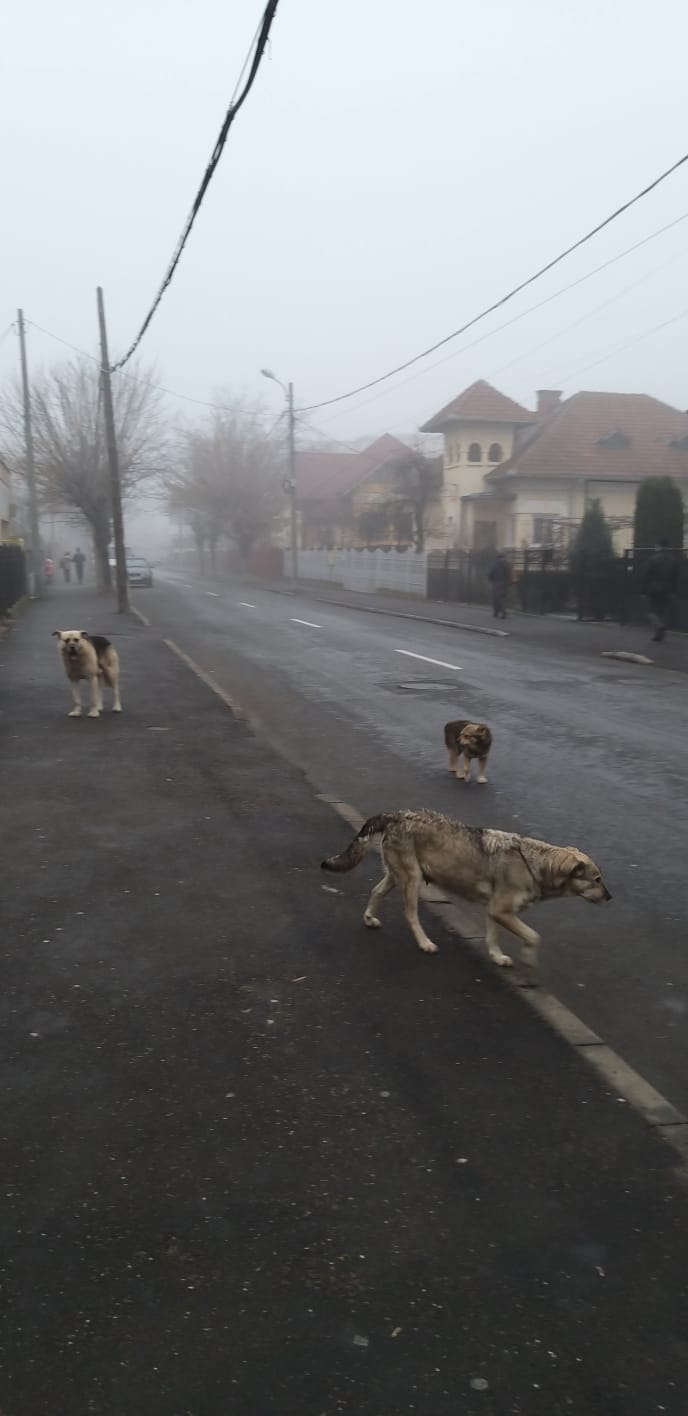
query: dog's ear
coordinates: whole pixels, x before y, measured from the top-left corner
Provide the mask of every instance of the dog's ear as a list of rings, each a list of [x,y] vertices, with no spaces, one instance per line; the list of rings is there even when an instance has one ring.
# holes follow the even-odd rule
[[[62,631],[58,630],[54,630],[53,632],[52,630],[52,636],[55,637],[61,637]]]
[[[573,879],[582,877],[586,874],[587,865],[586,861],[579,858],[571,852],[571,867],[568,871],[569,878]]]
[[[82,639],[89,640],[90,636],[88,632],[81,630],[80,635]]]

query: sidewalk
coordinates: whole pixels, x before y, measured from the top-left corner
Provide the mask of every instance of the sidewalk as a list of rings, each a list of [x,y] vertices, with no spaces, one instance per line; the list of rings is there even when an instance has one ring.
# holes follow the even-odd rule
[[[0,726],[3,744],[2,839],[2,1320],[0,1324],[0,1410],[7,1416],[416,1416],[684,1416],[688,1406],[688,1347],[685,1334],[688,1192],[672,1154],[489,969],[432,925],[444,949],[431,961],[414,949],[393,907],[385,930],[372,938],[360,925],[361,906],[376,862],[339,882],[323,881],[319,859],[347,839],[348,830],[290,766],[250,733],[150,630],[75,587],[29,608],[0,647]],[[49,632],[64,622],[112,636],[122,657],[122,716],[69,720],[69,696]]]
[[[652,643],[650,627],[641,626],[620,626],[612,621],[596,622],[587,621],[579,622],[573,617],[535,616],[516,610],[510,612],[505,622],[494,620],[490,607],[425,600],[387,593],[365,594],[345,590],[320,582],[302,581],[298,592],[311,600],[389,614],[398,614],[426,621],[477,630],[506,630],[512,640],[536,650],[598,657],[607,650],[641,654],[653,660],[655,666],[688,673],[688,635],[670,634],[663,644]],[[292,593],[289,579],[279,581],[256,580],[256,584],[280,593]]]

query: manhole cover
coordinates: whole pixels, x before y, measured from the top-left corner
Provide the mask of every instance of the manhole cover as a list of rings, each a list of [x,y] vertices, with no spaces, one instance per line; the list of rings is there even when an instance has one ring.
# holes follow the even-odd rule
[[[456,679],[439,681],[435,680],[418,679],[397,684],[397,688],[402,691],[413,692],[433,692],[437,693],[444,692],[448,690],[455,691],[459,690],[464,691],[465,685],[463,681],[459,684]]]

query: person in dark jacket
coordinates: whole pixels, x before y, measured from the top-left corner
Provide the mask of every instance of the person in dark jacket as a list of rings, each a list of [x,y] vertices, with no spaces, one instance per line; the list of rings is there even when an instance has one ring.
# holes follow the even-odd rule
[[[82,584],[83,582],[84,569],[86,557],[78,545],[72,557],[72,559],[76,572],[78,584]]]
[[[654,553],[646,567],[643,579],[643,592],[647,597],[649,608],[649,618],[655,632],[652,637],[654,642],[661,642],[665,637],[667,629],[667,614],[671,595],[677,590],[679,569],[676,555],[670,548],[667,538],[661,538],[658,542]]]
[[[511,581],[511,567],[504,553],[499,552],[488,574],[488,578],[492,586],[493,616],[506,619],[506,602]]]

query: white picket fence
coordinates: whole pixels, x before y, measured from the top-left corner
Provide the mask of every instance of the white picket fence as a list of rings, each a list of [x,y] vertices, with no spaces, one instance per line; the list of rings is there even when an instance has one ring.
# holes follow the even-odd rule
[[[412,551],[380,550],[372,550],[298,550],[299,579],[326,582],[346,589],[363,593],[384,590],[401,592],[425,597],[427,585],[427,554]],[[290,551],[284,552],[284,572],[287,577],[290,573]]]

